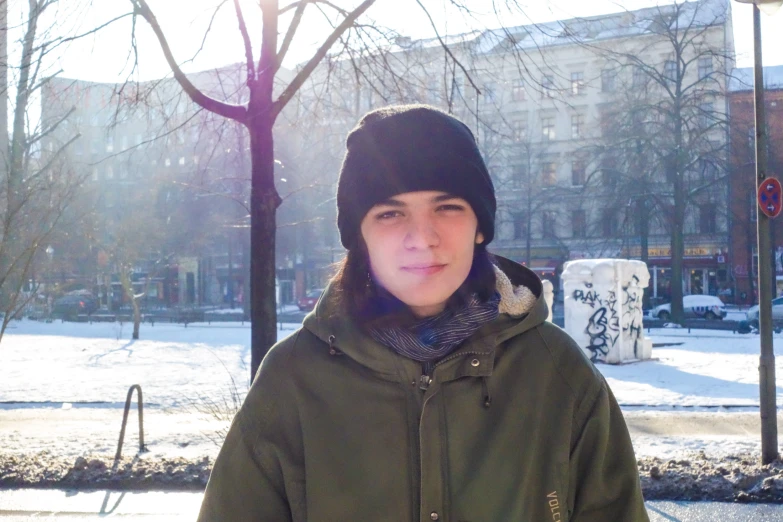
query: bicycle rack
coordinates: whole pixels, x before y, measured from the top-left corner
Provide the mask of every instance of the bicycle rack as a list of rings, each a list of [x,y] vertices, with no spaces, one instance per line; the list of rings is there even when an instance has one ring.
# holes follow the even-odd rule
[[[115,463],[119,462],[121,458],[122,449],[124,438],[133,392],[135,390],[137,391],[138,405],[139,433],[139,453],[147,451],[144,443],[143,420],[143,400],[142,391],[140,385],[136,384],[129,388],[125,404],[123,419],[119,439],[118,446],[115,457]]]

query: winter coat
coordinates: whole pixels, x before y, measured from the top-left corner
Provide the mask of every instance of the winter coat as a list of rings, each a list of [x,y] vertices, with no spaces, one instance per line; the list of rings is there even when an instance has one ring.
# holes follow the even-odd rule
[[[540,280],[527,269],[499,257],[499,265],[516,287],[527,286],[537,298],[522,317],[503,312],[436,365],[431,375],[422,376],[422,366],[373,341],[348,318],[334,311],[329,289],[299,331],[276,345],[267,355],[215,461],[198,521],[335,522],[367,520],[391,522],[636,522],[647,521],[631,440],[617,403],[601,375],[566,332],[549,323]]]

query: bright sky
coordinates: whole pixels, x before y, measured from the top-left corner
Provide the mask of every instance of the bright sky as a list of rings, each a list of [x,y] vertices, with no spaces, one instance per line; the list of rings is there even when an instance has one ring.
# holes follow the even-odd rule
[[[621,3],[610,0],[553,0],[548,2],[523,0],[467,0],[486,13],[478,18],[467,18],[461,13],[445,12],[450,0],[421,0],[430,10],[442,32],[457,33],[475,27],[497,27],[501,24],[497,16],[488,12],[492,3],[505,5],[517,2],[522,6],[524,14],[503,14],[502,23],[512,25],[610,13],[655,5],[657,0],[626,0]],[[127,78],[132,26],[129,18],[114,24],[94,37],[90,37],[71,45],[59,63],[63,76],[99,81],[120,81]],[[167,36],[175,56],[180,61],[192,58],[201,45],[204,33],[214,10],[221,0],[148,0]],[[203,49],[194,61],[184,66],[187,71],[202,70],[245,60],[232,2],[228,0],[216,17]],[[432,36],[428,20],[415,0],[378,0],[366,14],[381,24],[414,38]],[[290,66],[307,59],[318,42],[322,41],[329,30],[322,15],[310,6],[285,65]],[[137,79],[157,78],[169,73],[159,46],[147,24],[139,20],[137,35],[140,63]],[[743,67],[752,66],[752,6],[732,2],[733,19],[738,65]],[[783,9],[774,17],[762,15],[763,52],[765,65],[783,64]],[[130,9],[130,0],[93,0],[91,8],[80,17],[82,29],[86,30]],[[256,54],[260,44],[260,11],[257,0],[240,0],[251,32]],[[281,33],[287,26],[290,16],[281,20]],[[358,4],[357,0],[334,2],[342,5]],[[286,5],[289,0],[280,0],[280,5]]]

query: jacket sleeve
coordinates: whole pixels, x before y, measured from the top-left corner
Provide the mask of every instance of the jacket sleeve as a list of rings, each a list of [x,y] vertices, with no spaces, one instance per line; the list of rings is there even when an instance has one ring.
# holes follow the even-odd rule
[[[636,460],[629,434],[618,404],[604,380],[600,377],[601,385],[591,399],[589,395],[576,413],[575,430],[570,458],[569,489],[570,522],[649,522],[643,499]]]
[[[233,421],[213,468],[206,489],[199,516],[197,522],[289,522],[293,520],[292,511],[297,511],[298,506],[292,505],[288,498],[290,490],[303,485],[303,481],[297,481],[292,463],[295,459],[296,438],[292,415],[286,411],[295,411],[295,407],[285,404],[291,401],[290,393],[285,390],[286,368],[275,361],[283,358],[273,350],[266,357],[240,410]]]

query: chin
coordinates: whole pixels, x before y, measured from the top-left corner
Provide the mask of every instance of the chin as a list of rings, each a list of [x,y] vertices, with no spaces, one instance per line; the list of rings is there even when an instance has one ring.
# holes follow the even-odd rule
[[[418,286],[406,288],[396,296],[401,301],[410,307],[425,308],[436,307],[444,303],[456,292],[457,288],[453,289],[432,288],[433,285],[416,285]],[[415,296],[420,298],[406,299],[400,298],[400,295]],[[424,295],[427,299],[421,299]]]

